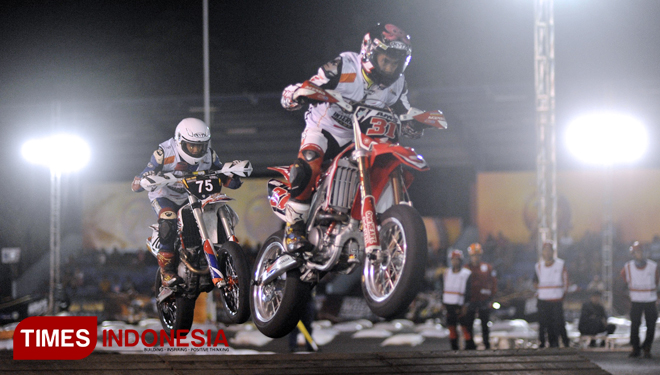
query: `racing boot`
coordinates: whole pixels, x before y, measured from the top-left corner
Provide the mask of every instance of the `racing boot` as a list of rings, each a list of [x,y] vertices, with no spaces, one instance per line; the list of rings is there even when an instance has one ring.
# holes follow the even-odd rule
[[[161,250],[158,254],[157,258],[160,269],[162,286],[170,288],[178,284],[182,281],[178,275],[176,271],[175,254],[174,252],[166,252]]]
[[[287,223],[285,228],[284,237],[284,242],[287,252],[292,253],[301,253],[309,250],[312,248],[312,244],[308,240],[305,233],[305,222],[300,221],[293,224]]]
[[[310,250],[313,246],[308,240],[305,231],[305,222],[307,218],[309,210],[309,204],[289,200],[286,206],[286,215],[287,223],[284,232],[284,243],[286,251],[290,253],[301,253]]]

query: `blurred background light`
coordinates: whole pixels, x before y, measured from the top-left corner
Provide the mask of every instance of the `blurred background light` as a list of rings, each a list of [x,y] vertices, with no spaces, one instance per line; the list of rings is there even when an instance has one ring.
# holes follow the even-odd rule
[[[76,135],[66,134],[57,134],[49,137],[29,140],[24,143],[21,149],[22,156],[29,162],[34,164],[47,166],[52,170],[60,172],[71,172],[79,170],[88,164],[91,156],[91,151],[86,141]]]
[[[641,159],[648,146],[648,136],[645,127],[638,119],[626,114],[605,112],[584,115],[577,118],[569,124],[566,133],[566,144],[571,153],[584,163],[599,165],[608,165],[634,162]]]

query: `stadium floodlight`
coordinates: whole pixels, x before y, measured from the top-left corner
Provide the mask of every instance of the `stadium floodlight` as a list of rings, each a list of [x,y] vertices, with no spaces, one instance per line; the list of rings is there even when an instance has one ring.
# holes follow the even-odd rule
[[[577,158],[586,163],[603,167],[605,174],[603,189],[604,202],[603,207],[603,239],[601,260],[602,266],[602,278],[606,284],[603,292],[604,302],[607,311],[612,312],[613,288],[613,238],[614,234],[613,213],[613,169],[615,165],[632,163],[640,159],[646,151],[649,142],[646,129],[640,121],[631,116],[619,113],[605,112],[585,115],[578,118],[569,124],[566,133],[566,143],[568,148]]]
[[[618,113],[605,113],[587,114],[577,118],[569,124],[566,133],[566,144],[571,153],[585,163],[597,165],[611,165],[629,163],[640,160],[648,147],[648,137],[644,125],[634,117]]]
[[[46,166],[50,169],[51,180],[50,184],[51,192],[50,201],[51,205],[50,230],[50,279],[49,302],[49,312],[54,315],[59,311],[55,301],[55,291],[62,289],[60,276],[61,198],[61,174],[69,172],[73,172],[83,168],[89,162],[91,153],[88,144],[80,137],[69,134],[56,134],[49,137],[30,140],[24,143],[21,149],[22,156],[30,163]]]
[[[91,152],[87,143],[81,138],[77,136],[69,134],[56,134],[49,137],[29,140],[23,144],[21,151],[24,158],[31,163],[49,167],[51,171],[63,173],[76,171],[86,166],[90,159]]]

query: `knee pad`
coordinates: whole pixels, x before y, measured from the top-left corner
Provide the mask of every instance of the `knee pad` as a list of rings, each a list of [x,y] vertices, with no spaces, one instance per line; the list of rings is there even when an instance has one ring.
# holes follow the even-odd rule
[[[307,201],[311,196],[311,192],[313,185],[320,174],[321,166],[323,159],[323,151],[316,145],[311,144],[305,146],[299,151],[298,158],[292,166],[290,171],[291,191],[291,197],[303,201]]]
[[[310,197],[301,196],[312,188],[307,189],[310,184],[312,177],[313,172],[311,167],[309,163],[305,160],[299,157],[292,166],[290,170],[291,192],[291,197],[302,200],[308,199]]]
[[[158,221],[159,227],[158,233],[162,245],[172,245],[176,237],[177,231],[177,222],[176,220],[177,216],[175,212],[170,209],[164,209],[160,212]]]

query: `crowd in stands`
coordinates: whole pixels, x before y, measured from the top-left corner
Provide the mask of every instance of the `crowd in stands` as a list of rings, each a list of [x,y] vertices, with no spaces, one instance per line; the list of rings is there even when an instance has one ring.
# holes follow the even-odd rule
[[[156,259],[144,249],[132,251],[85,249],[70,257],[63,264],[62,282],[67,295],[72,300],[94,299],[114,294],[131,294],[152,296],[155,276],[158,265]],[[483,260],[491,264],[497,273],[499,287],[498,298],[505,300],[509,298],[531,298],[534,294],[532,279],[535,263],[539,260],[534,243],[522,244],[514,243],[500,233],[496,235],[488,235],[483,244],[484,253]],[[601,260],[602,238],[598,233],[587,232],[577,241],[559,241],[558,256],[565,259],[573,294],[578,299],[587,299],[590,292],[596,290],[604,290],[605,284],[601,278],[602,266]],[[615,311],[626,312],[625,305],[617,308],[617,299],[625,299],[625,286],[622,280],[618,280],[618,271],[629,258],[627,249],[628,244],[618,243],[615,238],[613,253],[614,287],[614,303]],[[653,241],[643,245],[650,259],[660,260],[660,236],[656,236]],[[259,247],[247,243],[243,246],[251,261],[255,256]],[[437,258],[432,267],[443,267],[441,257]],[[439,285],[428,285],[433,289]]]

